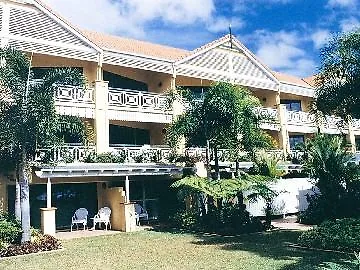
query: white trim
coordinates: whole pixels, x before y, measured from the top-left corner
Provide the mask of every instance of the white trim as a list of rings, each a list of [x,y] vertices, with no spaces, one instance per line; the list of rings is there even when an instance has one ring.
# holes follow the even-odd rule
[[[6,35],[5,33],[1,32],[0,33],[0,38],[7,38],[10,40],[14,40],[28,42],[34,43],[51,46],[60,47],[60,48],[76,50],[84,52],[93,53],[97,53],[97,51],[88,47],[82,46],[73,45],[64,43],[56,42],[40,39],[33,38],[10,34]]]
[[[245,55],[259,68],[275,82],[279,84],[280,82],[275,76],[275,75],[271,73],[267,67],[266,67],[258,60],[257,59],[250,50],[247,49],[240,41],[235,38],[233,38],[234,44],[238,49],[242,50]]]
[[[258,82],[268,83],[272,83],[271,82],[275,84],[275,82],[263,79],[260,79],[256,77],[245,75],[244,75],[233,73],[233,77],[231,79],[231,75],[230,72],[222,71],[201,67],[196,66],[188,64],[182,64],[182,65],[178,67],[182,68],[186,68],[201,72],[206,72],[212,74],[224,76],[228,78],[229,80],[234,79],[234,80],[238,78],[238,79],[251,80]],[[184,76],[186,74],[179,72],[179,74]]]
[[[62,19],[58,17],[52,13],[47,9],[41,5],[36,1],[32,1],[34,2],[32,4],[44,13],[67,30],[94,49],[99,52],[103,52],[103,50],[98,46],[83,35],[83,34],[76,30]]]
[[[10,18],[10,7],[8,3],[2,3],[2,17],[1,32],[6,34],[7,35],[9,34],[9,30],[10,26],[9,22]],[[1,47],[4,48],[9,44],[9,39],[6,37],[2,38],[1,36]]]
[[[230,39],[228,36],[225,40],[225,37],[224,40],[220,40],[217,42],[213,42],[215,43],[205,48],[201,49],[194,53],[190,54],[190,55],[175,62],[176,65],[180,65],[187,61],[191,60],[202,54],[203,54],[225,43],[231,40]],[[203,45],[206,46],[206,45],[207,44]]]
[[[107,52],[122,55],[129,56],[133,56],[147,59],[151,60],[160,61],[166,62],[167,64],[171,64],[175,62],[175,61],[163,58],[156,57],[140,54],[129,52],[122,51],[108,48],[103,46],[104,52]]]

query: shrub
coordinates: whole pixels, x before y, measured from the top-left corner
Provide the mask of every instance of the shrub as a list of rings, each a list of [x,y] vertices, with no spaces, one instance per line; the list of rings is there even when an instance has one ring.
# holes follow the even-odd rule
[[[349,252],[358,251],[360,247],[360,219],[341,219],[334,221],[327,221],[318,226],[318,227],[303,233],[298,240],[299,244],[306,247],[318,248],[332,250],[345,251]]]
[[[174,227],[182,229],[192,230],[196,230],[201,228],[201,218],[198,212],[193,210],[182,210],[177,212],[174,216],[170,218],[172,223]]]
[[[0,242],[5,243],[13,244],[15,243],[19,243],[21,239],[22,230],[20,222],[14,217],[8,214],[3,213],[0,213]]]
[[[48,251],[60,249],[61,247],[61,243],[57,239],[52,236],[48,235],[44,235],[39,241],[33,242],[27,242],[20,245],[10,245],[2,249],[0,249],[0,257],[8,257],[13,256],[22,255],[44,251]]]
[[[103,153],[99,154],[91,153],[84,158],[84,162],[87,163],[124,163],[126,159],[125,153],[119,153],[117,154],[110,152],[106,153]]]

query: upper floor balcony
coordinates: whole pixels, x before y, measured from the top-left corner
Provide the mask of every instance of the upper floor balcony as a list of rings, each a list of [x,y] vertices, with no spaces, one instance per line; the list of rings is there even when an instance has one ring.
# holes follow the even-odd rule
[[[168,105],[166,95],[156,93],[126,89],[116,88],[107,88],[107,100],[106,100],[109,120],[114,120],[144,122],[161,123],[171,123],[173,115],[172,109]],[[59,85],[56,89],[56,109],[61,114],[65,114],[74,115],[85,118],[95,118],[95,112],[96,104],[95,100],[96,92],[95,87],[90,87],[84,88],[80,87]],[[314,115],[307,112],[299,111],[287,111],[284,120],[287,125],[289,132],[300,133],[315,133],[319,129]],[[259,107],[254,110],[263,119],[261,125],[262,129],[280,131],[280,119],[278,110],[274,108]],[[320,128],[323,132],[331,134],[348,133],[348,124],[338,117],[327,116],[322,122]],[[360,135],[360,119],[353,119],[353,131],[356,135]]]
[[[135,121],[139,122],[170,123],[172,120],[172,110],[168,108],[166,96],[162,94],[118,88],[107,88],[107,104],[108,116],[110,120]],[[63,114],[75,115],[80,117],[89,118],[95,118],[95,114],[96,104],[95,100],[96,92],[95,87],[81,88],[83,87],[68,86],[58,85],[56,90],[55,103],[58,113]]]

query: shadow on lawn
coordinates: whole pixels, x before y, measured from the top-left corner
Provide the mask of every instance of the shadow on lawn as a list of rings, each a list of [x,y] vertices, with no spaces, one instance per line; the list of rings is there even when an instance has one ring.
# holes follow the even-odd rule
[[[296,270],[331,269],[327,267],[329,263],[335,263],[343,265],[339,269],[352,269],[348,262],[353,260],[353,256],[349,255],[332,252],[328,252],[308,250],[289,246],[289,244],[293,244],[297,243],[297,239],[301,233],[297,231],[282,231],[277,231],[261,233],[247,234],[235,236],[222,236],[204,233],[192,233],[197,239],[191,243],[197,245],[215,245],[220,249],[232,251],[240,250],[250,252],[259,256],[279,260],[296,260],[297,262],[283,267],[279,270]],[[155,228],[154,231],[159,231],[173,233],[184,233],[173,229]]]

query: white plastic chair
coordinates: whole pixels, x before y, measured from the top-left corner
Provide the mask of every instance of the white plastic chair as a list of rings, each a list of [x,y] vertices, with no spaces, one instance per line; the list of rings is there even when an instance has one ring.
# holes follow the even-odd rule
[[[85,208],[80,208],[76,210],[72,218],[71,225],[71,233],[72,231],[73,227],[75,224],[78,230],[78,224],[82,224],[85,231],[86,225],[87,227],[87,222],[88,210]]]
[[[111,209],[108,207],[102,207],[104,208],[100,208],[97,214],[94,216],[93,221],[93,228],[95,231],[96,224],[100,223],[104,223],[105,225],[106,231],[109,224],[109,228],[111,229],[111,221],[110,223]]]
[[[148,220],[149,217],[147,211],[139,204],[135,204],[135,212],[136,224],[139,225],[140,225],[140,219]]]

